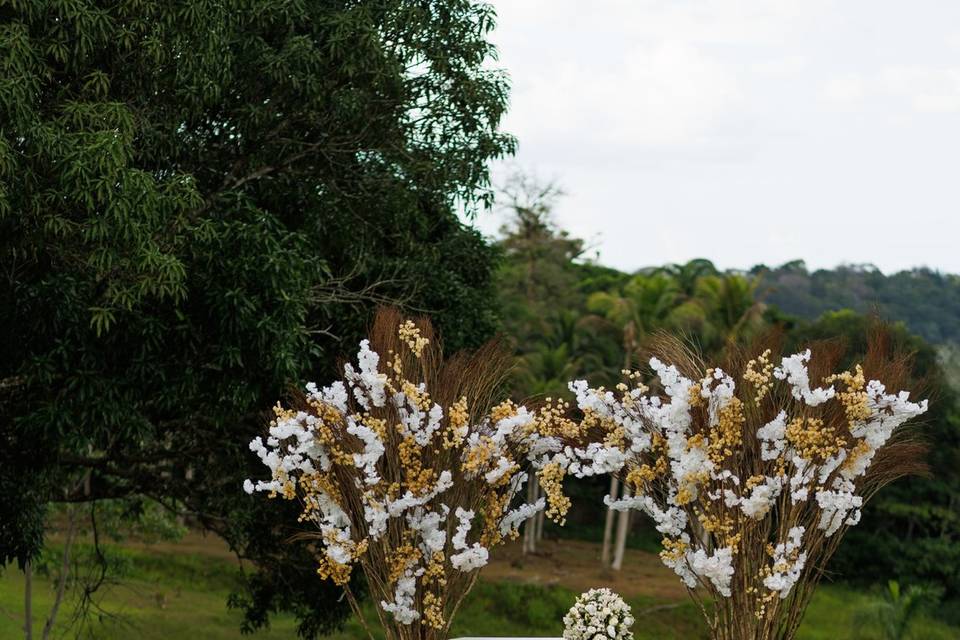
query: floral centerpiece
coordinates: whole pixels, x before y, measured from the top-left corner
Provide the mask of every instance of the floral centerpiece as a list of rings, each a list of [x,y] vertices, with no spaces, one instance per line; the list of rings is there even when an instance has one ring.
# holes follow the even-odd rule
[[[548,505],[542,498],[534,504],[514,503],[527,479],[527,464],[542,458],[541,447],[557,446],[558,439],[546,435],[571,424],[560,408],[549,405],[534,413],[498,397],[511,357],[495,344],[444,361],[428,321],[403,320],[396,310],[379,311],[369,339],[361,343],[356,365],[343,365],[343,379],[322,388],[309,383],[288,407],[277,406],[267,439],[255,438],[250,447],[271,471],[270,480],[246,481],[245,490],[302,502],[301,522],[314,528],[300,536],[315,544],[319,574],[343,586],[354,612],[371,633],[350,587],[351,571],[361,566],[380,621],[389,638],[445,639],[457,608],[474,583],[479,568],[487,563],[491,548],[516,534],[520,524]],[[552,515],[559,518],[565,505],[554,465],[540,470],[547,486]]]
[[[663,393],[651,393],[635,371],[615,390],[591,388],[583,381],[570,383],[583,417],[578,441],[569,442],[574,451],[585,446],[601,447],[607,460],[623,456],[619,474],[630,490],[626,498],[605,500],[612,509],[635,509],[650,516],[663,537],[662,561],[680,577],[708,620],[714,638],[724,640],[793,639],[805,607],[846,529],[858,523],[863,505],[880,487],[901,476],[921,470],[923,447],[910,439],[900,426],[926,410],[927,402],[911,402],[907,392],[889,392],[880,378],[895,384],[903,378],[904,360],[886,355],[881,339],[872,346],[863,366],[827,375],[822,364],[838,361],[840,354],[826,347],[821,350],[815,376],[811,350],[775,359],[769,349],[750,360],[735,357],[724,367],[707,367],[675,341],[666,340],[660,345],[673,364],[654,358],[649,360]]]
[[[563,618],[564,628],[563,640],[634,640],[631,628],[634,622],[629,605],[616,593],[606,588],[590,590],[580,595],[573,606]]]

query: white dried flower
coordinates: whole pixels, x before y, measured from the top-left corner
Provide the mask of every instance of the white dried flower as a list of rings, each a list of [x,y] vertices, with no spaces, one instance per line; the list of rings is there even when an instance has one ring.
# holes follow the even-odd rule
[[[629,605],[616,593],[606,588],[588,590],[579,596],[574,605],[563,618],[565,629],[562,637],[566,640],[633,640],[632,628],[634,621]]]

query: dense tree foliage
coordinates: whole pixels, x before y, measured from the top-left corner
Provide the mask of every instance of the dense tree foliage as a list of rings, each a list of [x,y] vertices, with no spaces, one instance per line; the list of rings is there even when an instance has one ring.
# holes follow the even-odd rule
[[[378,0],[363,3],[330,0],[127,0],[25,0],[0,3],[0,556],[24,563],[41,549],[44,505],[54,501],[85,501],[147,495],[192,514],[260,568],[234,602],[246,606],[248,627],[260,626],[279,608],[296,612],[308,636],[342,620],[346,607],[316,575],[313,559],[304,545],[286,543],[296,522],[279,504],[251,499],[239,490],[242,478],[259,472],[245,444],[265,427],[265,410],[293,383],[327,376],[340,352],[358,337],[373,304],[386,299],[434,315],[450,351],[485,339],[493,330],[492,249],[455,214],[489,204],[487,161],[512,150],[513,140],[497,130],[506,102],[506,80],[490,67],[492,10],[472,0]]]
[[[510,218],[500,231],[501,237],[498,246],[504,257],[497,275],[497,288],[502,315],[502,331],[513,342],[519,359],[515,379],[515,390],[518,396],[543,396],[564,393],[569,379],[588,373],[615,376],[621,357],[605,338],[614,337],[609,327],[598,324],[586,312],[587,291],[597,283],[585,282],[585,270],[593,266],[579,263],[586,244],[557,227],[551,216],[551,209],[560,192],[552,185],[541,185],[526,177],[515,177],[503,193]]]
[[[848,308],[861,313],[877,313],[885,319],[905,322],[910,330],[933,344],[960,341],[960,276],[941,273],[924,268],[903,271],[887,276],[870,265],[848,265],[829,270],[808,271],[802,261],[794,261],[773,269],[762,266],[754,267],[752,272],[761,276],[760,295],[765,302],[776,306],[787,313],[807,319],[815,319],[825,312]]]

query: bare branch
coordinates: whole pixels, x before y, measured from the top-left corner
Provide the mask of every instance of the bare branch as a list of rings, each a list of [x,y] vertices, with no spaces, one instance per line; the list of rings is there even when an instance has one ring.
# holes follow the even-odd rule
[[[50,637],[56,617],[65,594],[66,583],[70,568],[70,553],[75,539],[76,529],[76,515],[72,507],[69,511],[69,522],[67,536],[64,545],[64,549],[61,570],[58,580],[55,598],[49,615],[43,629],[42,636],[43,640],[47,640]]]

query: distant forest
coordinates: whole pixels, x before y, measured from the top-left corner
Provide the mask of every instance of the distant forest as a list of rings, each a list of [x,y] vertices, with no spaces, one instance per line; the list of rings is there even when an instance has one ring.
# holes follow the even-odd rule
[[[847,265],[828,270],[808,271],[803,261],[794,261],[773,269],[763,266],[754,267],[750,273],[760,278],[757,294],[758,298],[788,314],[812,320],[829,311],[846,308],[862,313],[877,313],[885,320],[904,322],[910,330],[933,344],[960,343],[960,276],[921,268],[885,275],[872,265]]]
[[[516,398],[565,397],[569,380],[582,379],[610,388],[621,380],[621,369],[644,369],[649,347],[661,331],[682,337],[708,360],[721,360],[730,348],[743,348],[772,328],[782,330],[787,349],[800,350],[819,340],[840,338],[848,347],[847,367],[864,358],[873,314],[890,323],[890,337],[897,348],[915,355],[911,373],[936,399],[923,425],[923,439],[937,444],[927,457],[932,476],[908,478],[887,489],[864,513],[863,525],[850,533],[833,562],[834,576],[858,582],[880,584],[893,577],[905,584],[935,584],[960,612],[960,402],[960,277],[919,268],[887,276],[870,266],[844,266],[810,273],[800,260],[774,268],[758,266],[746,271],[719,269],[707,259],[650,267],[628,274],[584,258],[586,243],[556,224],[551,212],[560,190],[519,179],[504,191],[509,216],[494,245],[501,257],[495,284],[502,334],[514,345],[516,359],[511,391]],[[601,540],[604,518],[596,498],[609,490],[603,478],[570,487],[573,504],[566,528],[551,533]],[[657,535],[639,523],[631,530],[638,541]],[[655,538],[648,548],[657,549]]]

